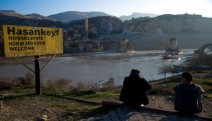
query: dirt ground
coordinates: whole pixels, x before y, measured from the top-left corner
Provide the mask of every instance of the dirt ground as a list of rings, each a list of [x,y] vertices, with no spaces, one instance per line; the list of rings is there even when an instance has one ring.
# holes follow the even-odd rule
[[[5,100],[3,101],[3,105],[0,109],[0,121],[42,121],[42,119],[47,119],[50,121],[62,121],[71,120],[69,121],[80,119],[80,117],[76,112],[76,111],[79,112],[82,110],[86,109],[87,106],[86,105],[75,102],[69,100],[61,99],[50,99],[39,97],[38,98],[22,99],[13,99]],[[68,111],[66,107],[70,107]]]
[[[43,116],[47,116],[47,120],[48,119],[52,121],[59,121],[74,120],[78,120],[86,117],[83,117],[85,111],[89,105],[65,99],[53,99],[49,98],[35,97],[36,98],[23,99],[11,99],[2,101],[2,106],[0,109],[0,121],[15,121],[13,120],[20,121],[38,121],[42,118],[46,118]],[[149,95],[150,103],[144,107],[149,107],[151,108],[169,111],[175,111],[173,106],[173,102],[170,97],[167,96]],[[203,102],[203,112],[196,115],[203,117],[211,118],[212,120],[212,99],[204,99]],[[67,107],[69,107],[68,111]],[[65,106],[66,108],[63,107]]]
[[[167,96],[157,96],[159,95],[151,96],[150,94],[149,98],[150,102],[146,107],[150,107],[151,108],[164,110],[169,111],[176,111],[174,110],[173,99],[172,101],[171,97]],[[198,114],[195,114],[202,117],[204,117],[211,118],[212,120],[212,99],[205,99],[207,98],[203,99],[203,112],[202,112]]]

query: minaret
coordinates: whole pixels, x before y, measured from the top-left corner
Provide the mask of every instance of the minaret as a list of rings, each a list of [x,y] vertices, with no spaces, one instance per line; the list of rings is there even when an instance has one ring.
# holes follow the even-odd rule
[[[87,37],[85,38],[88,38],[88,17],[87,15],[85,23],[86,35]]]

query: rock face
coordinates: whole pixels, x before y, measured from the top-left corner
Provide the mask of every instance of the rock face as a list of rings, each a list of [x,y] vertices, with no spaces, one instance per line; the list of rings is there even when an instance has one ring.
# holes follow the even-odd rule
[[[142,17],[134,19],[124,21],[124,28],[122,34],[119,38],[115,35],[109,35],[114,37],[110,37],[107,35],[103,35],[112,40],[115,41],[115,39],[120,41],[122,37],[127,37],[130,41],[131,39],[133,47],[136,50],[147,49],[165,49],[167,44],[167,40],[174,37],[177,38],[178,42],[178,47],[182,49],[185,48],[199,48],[200,46],[210,42],[212,37],[212,18],[207,18],[203,17],[200,15],[194,15],[184,14],[180,15],[163,15],[153,18],[146,17]]]
[[[119,19],[115,17],[103,16],[105,17],[99,17],[89,18],[89,30],[93,32],[100,34],[98,35],[113,34],[127,33],[138,32],[143,33],[154,34],[158,36],[163,36],[167,34],[205,34],[212,33],[212,18],[205,18],[200,15],[191,15],[187,14],[177,15],[171,15],[167,14],[169,15],[163,15],[153,18],[146,17],[134,18],[130,20],[127,20],[123,22]],[[84,25],[84,20],[80,20],[82,21],[78,21],[70,22],[68,28],[73,28],[77,26],[81,26],[82,29]]]
[[[125,24],[127,28],[127,29],[133,32],[139,32],[154,33],[158,31],[159,28],[163,33],[176,34],[187,34],[206,33],[211,33],[212,29],[212,18],[205,18],[200,15],[194,15],[184,14],[182,15],[163,15],[153,18],[147,18],[149,17],[134,19],[126,21],[125,20]]]
[[[107,16],[100,16],[102,17],[97,17],[89,18],[88,20],[88,24],[89,32],[96,33],[100,35],[109,34],[117,34],[122,33],[122,31],[124,27],[124,23],[119,19],[115,17]],[[74,21],[73,21],[68,24],[68,28],[71,29],[83,29],[84,32],[85,26],[85,19],[82,20]]]
[[[71,50],[66,52],[82,52],[87,51],[85,52],[92,51],[96,51],[103,50],[103,44],[101,36],[102,35],[118,34],[122,32],[123,28],[123,22],[117,18],[108,16],[103,16],[105,17],[95,17],[81,20],[77,21],[70,22],[67,27],[68,28],[65,32],[64,37],[64,46],[66,49],[67,50]],[[88,32],[86,29],[87,25],[88,27]]]
[[[104,50],[111,49],[118,50],[117,44],[121,42],[124,38],[128,38],[134,50],[157,49],[166,49],[169,39],[175,37],[178,41],[178,47],[182,49],[185,48],[197,48],[202,45],[211,41],[212,35],[212,18],[205,18],[200,15],[192,15],[184,14],[182,15],[163,15],[153,18],[146,17],[134,18],[130,20],[122,21],[118,18],[109,16],[94,17],[88,19],[88,28],[89,32],[87,33],[89,39],[98,39],[103,45]],[[71,36],[71,42],[76,39],[69,33],[80,34],[81,38],[78,38],[78,41],[82,41],[86,38],[85,25],[85,19],[81,20],[75,21],[68,23],[67,30],[69,34],[68,36]]]

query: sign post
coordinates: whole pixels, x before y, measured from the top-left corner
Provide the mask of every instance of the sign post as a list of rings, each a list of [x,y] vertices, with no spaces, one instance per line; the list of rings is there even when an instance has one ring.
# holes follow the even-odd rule
[[[3,25],[4,46],[4,56],[7,57],[19,57],[30,56],[34,56],[34,64],[35,82],[36,94],[39,95],[41,94],[40,77],[40,73],[41,71],[39,63],[39,56],[42,55],[49,55],[62,54],[63,52],[63,41],[62,43],[63,38],[63,34],[62,29],[58,28],[35,27],[27,26],[26,26],[25,26]],[[32,71],[32,69],[31,69],[24,64],[23,65]],[[47,65],[46,63],[45,66]]]
[[[35,61],[34,59],[35,73],[35,82],[36,94],[39,95],[41,94],[41,90],[40,81],[40,67],[39,60],[39,56],[36,56],[34,57]]]

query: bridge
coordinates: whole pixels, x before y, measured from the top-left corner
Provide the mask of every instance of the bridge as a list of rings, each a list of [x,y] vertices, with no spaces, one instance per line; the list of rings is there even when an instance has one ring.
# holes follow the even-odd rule
[[[210,47],[212,52],[212,43],[211,44],[206,44],[202,46],[200,48],[194,51],[194,54],[197,54],[197,55],[205,55],[205,50],[206,48]],[[210,46],[211,46],[211,47]]]

